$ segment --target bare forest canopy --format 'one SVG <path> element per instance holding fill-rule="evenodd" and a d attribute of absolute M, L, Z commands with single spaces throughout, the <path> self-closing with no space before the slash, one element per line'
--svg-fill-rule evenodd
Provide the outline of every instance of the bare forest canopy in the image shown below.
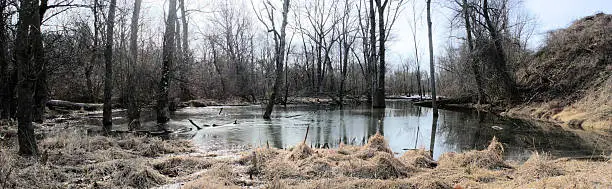
<path fill-rule="evenodd" d="M 169 113 L 177 102 L 199 99 L 238 100 L 250 103 L 268 102 L 266 108 L 271 112 L 274 104 L 290 102 L 290 97 L 302 96 L 330 98 L 340 105 L 347 99 L 365 99 L 376 107 L 384 107 L 384 97 L 392 95 L 424 95 L 437 88 L 440 95 L 455 97 L 471 96 L 473 102 L 510 105 L 530 100 L 545 100 L 559 96 L 572 96 L 591 85 L 567 83 L 564 76 L 590 64 L 588 73 L 572 75 L 577 82 L 590 81 L 589 76 L 598 74 L 606 81 L 610 72 L 610 15 L 600 14 L 578 21 L 570 29 L 551 32 L 542 49 L 536 52 L 527 48 L 534 27 L 529 18 L 519 14 L 524 9 L 517 0 L 441 0 L 432 2 L 450 11 L 451 28 L 462 32 L 456 40 L 451 40 L 438 55 L 430 48 L 429 55 L 433 61 L 421 57 L 415 36 L 428 25 L 414 20 L 411 31 L 393 30 L 399 14 L 419 17 L 425 7 L 415 1 L 401 0 L 331 0 L 217 1 L 206 5 L 206 9 L 198 9 L 198 0 L 163 0 L 163 12 L 141 9 L 142 0 L 128 1 L 104 0 L 2 0 L 0 4 L 0 97 L 2 118 L 17 117 L 24 138 L 33 138 L 31 121 L 44 121 L 45 103 L 51 99 L 85 103 L 104 103 L 104 129 L 111 129 L 110 111 L 113 106 L 127 108 L 132 122 L 129 127 L 137 128 L 141 108 L 156 108 L 158 123 L 167 123 Z M 410 61 L 387 63 L 387 43 L 397 31 L 414 35 L 415 54 L 402 55 Z M 21 153 L 36 153 L 36 145 L 24 140 Z M 571 67 L 574 71 L 558 72 L 548 77 L 545 70 L 563 70 Z M 429 73 L 421 66 L 429 64 L 438 71 Z M 597 55 L 597 61 L 582 61 L 574 57 L 588 58 Z M 589 19 L 597 21 L 590 28 Z M 571 53 L 566 56 L 553 53 Z"/>

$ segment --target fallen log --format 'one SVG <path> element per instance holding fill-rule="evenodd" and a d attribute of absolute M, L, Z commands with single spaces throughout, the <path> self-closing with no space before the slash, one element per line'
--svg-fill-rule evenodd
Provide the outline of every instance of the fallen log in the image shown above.
<path fill-rule="evenodd" d="M 48 100 L 46 104 L 47 107 L 52 110 L 60 109 L 65 110 L 75 110 L 94 111 L 101 110 L 103 105 L 99 104 L 77 103 L 68 101 L 58 100 Z"/>
<path fill-rule="evenodd" d="M 472 98 L 470 97 L 461 97 L 459 98 L 443 99 L 439 99 L 435 102 L 438 104 L 438 107 L 442 107 L 448 104 L 461 104 L 470 103 L 472 102 Z M 430 100 L 423 100 L 425 101 L 415 102 L 414 105 L 419 106 L 428 107 L 432 107 L 432 101 Z"/>

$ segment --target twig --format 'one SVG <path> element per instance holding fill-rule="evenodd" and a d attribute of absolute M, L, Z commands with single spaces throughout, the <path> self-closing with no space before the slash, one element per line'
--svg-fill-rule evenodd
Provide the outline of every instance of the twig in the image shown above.
<path fill-rule="evenodd" d="M 307 128 L 305 136 L 303 142 L 305 145 L 306 141 L 309 131 L 310 125 L 308 125 Z"/>
<path fill-rule="evenodd" d="M 195 122 L 190 119 L 188 119 L 191 124 L 197 128 L 197 130 L 201 130 L 202 128 L 195 123 Z"/>

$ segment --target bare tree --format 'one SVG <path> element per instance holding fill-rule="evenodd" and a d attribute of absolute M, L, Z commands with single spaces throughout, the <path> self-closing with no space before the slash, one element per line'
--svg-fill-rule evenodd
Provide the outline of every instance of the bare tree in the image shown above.
<path fill-rule="evenodd" d="M 268 24 L 261 16 L 257 14 L 257 18 L 263 23 L 267 30 L 267 31 L 272 33 L 274 37 L 275 47 L 275 52 L 274 56 L 275 64 L 275 81 L 273 87 L 273 89 L 265 109 L 265 112 L 263 116 L 264 119 L 269 119 L 273 109 L 279 90 L 281 83 L 282 85 L 283 63 L 285 54 L 286 32 L 286 27 L 288 23 L 287 16 L 288 16 L 290 0 L 283 0 L 282 21 L 279 32 L 275 25 L 274 14 L 275 9 L 270 2 L 264 3 L 265 10 L 270 23 Z"/>
<path fill-rule="evenodd" d="M 128 88 L 127 86 L 128 94 L 128 118 L 130 122 L 129 126 L 130 130 L 135 129 L 140 127 L 140 112 L 136 90 L 137 85 L 136 84 L 137 79 L 135 76 L 136 69 L 138 68 L 138 43 L 137 45 L 138 37 L 140 8 L 143 0 L 135 0 L 133 10 L 131 21 L 130 30 L 130 52 L 128 72 Z"/>
<path fill-rule="evenodd" d="M 515 95 L 517 90 L 515 81 L 513 77 L 511 76 L 507 67 L 507 59 L 505 53 L 504 54 L 503 40 L 501 35 L 496 24 L 494 24 L 490 17 L 488 0 L 483 0 L 482 11 L 483 16 L 485 20 L 486 28 L 488 31 L 494 46 L 494 58 L 493 67 L 496 71 L 499 76 L 502 83 L 504 87 L 505 92 L 504 96 L 506 97 L 507 103 L 513 103 L 519 95 Z M 503 24 L 508 22 L 502 22 Z M 507 27 L 502 27 L 502 29 Z"/>
<path fill-rule="evenodd" d="M 438 117 L 438 111 L 436 102 L 437 100 L 436 94 L 435 73 L 435 65 L 433 51 L 432 27 L 431 14 L 431 0 L 427 0 L 427 19 L 428 31 L 429 47 L 430 67 L 431 91 L 432 101 L 433 113 L 434 117 Z"/>
<path fill-rule="evenodd" d="M 109 11 L 107 20 L 106 47 L 104 52 L 105 60 L 105 65 L 106 73 L 105 71 L 104 94 L 103 119 L 103 127 L 104 131 L 108 133 L 112 130 L 112 91 L 113 87 L 112 83 L 113 77 L 113 72 L 112 68 L 113 64 L 112 60 L 113 56 L 113 37 L 115 17 L 116 5 L 116 0 L 110 0 Z"/>
<path fill-rule="evenodd" d="M 168 17 L 166 21 L 166 27 L 164 35 L 163 53 L 163 57 L 162 76 L 159 85 L 157 107 L 157 122 L 162 125 L 168 122 L 170 118 L 169 107 L 169 99 L 168 90 L 172 76 L 172 69 L 175 59 L 175 51 L 176 47 L 175 38 L 175 27 L 177 16 L 177 5 L 176 0 L 170 0 L 169 3 L 168 13 Z"/>
<path fill-rule="evenodd" d="M 480 73 L 478 63 L 474 57 L 474 46 L 472 36 L 472 30 L 470 20 L 470 12 L 469 10 L 470 6 L 467 1 L 468 0 L 462 0 L 463 4 L 462 6 L 465 25 L 466 35 L 468 46 L 468 59 L 470 62 L 471 68 L 475 78 L 477 90 L 477 103 L 480 105 L 484 100 L 484 94 L 482 77 Z"/>
<path fill-rule="evenodd" d="M 19 17 L 19 22 L 17 30 L 17 35 L 15 47 L 15 56 L 18 73 L 18 85 L 17 87 L 18 101 L 17 115 L 18 119 L 18 131 L 19 153 L 23 155 L 37 155 L 38 151 L 32 123 L 32 117 L 36 84 L 39 74 L 43 69 L 43 55 L 42 36 L 40 28 L 41 24 L 41 18 L 39 12 L 39 0 L 20 0 Z"/>
<path fill-rule="evenodd" d="M 370 41 L 369 47 L 370 52 L 368 61 L 371 73 L 370 77 L 371 81 L 371 86 L 370 88 L 372 97 L 371 101 L 373 106 L 377 103 L 373 102 L 376 101 L 377 95 L 377 81 L 376 83 L 377 79 L 378 70 L 376 64 L 377 57 L 376 52 L 376 25 L 374 4 L 374 0 L 370 0 L 369 5 L 369 17 L 370 35 L 369 33 Z"/>
<path fill-rule="evenodd" d="M 420 57 L 418 49 L 417 32 L 417 22 L 416 1 L 413 1 L 412 8 L 413 15 L 412 16 L 412 23 L 411 28 L 413 39 L 415 51 L 415 57 L 416 75 L 415 73 L 417 84 L 419 97 L 422 101 L 423 95 L 423 91 L 421 85 L 421 78 L 420 63 L 419 59 Z"/>

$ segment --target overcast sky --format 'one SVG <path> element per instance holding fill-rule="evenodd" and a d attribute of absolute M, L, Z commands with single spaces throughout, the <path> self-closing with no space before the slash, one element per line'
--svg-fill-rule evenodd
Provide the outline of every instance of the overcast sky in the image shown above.
<path fill-rule="evenodd" d="M 530 48 L 536 49 L 541 43 L 547 31 L 568 27 L 575 20 L 600 12 L 612 14 L 612 0 L 524 0 L 523 5 L 527 14 L 531 15 L 535 20 L 535 28 L 534 35 L 530 41 Z M 388 61 L 397 64 L 400 60 L 409 56 L 414 58 L 414 52 L 412 36 L 410 32 L 409 24 L 412 16 L 412 10 L 410 3 L 395 27 L 395 40 L 391 42 L 390 52 Z M 435 54 L 439 54 L 452 38 L 449 38 L 451 32 L 449 22 L 451 11 L 444 7 L 444 1 L 440 1 L 433 0 L 435 2 L 432 13 L 433 17 L 434 44 Z M 417 32 L 419 36 L 417 40 L 419 44 L 419 52 L 422 56 L 420 64 L 428 69 L 428 63 L 427 29 L 424 21 Z M 422 10 L 416 12 L 423 12 L 423 20 L 425 20 L 425 0 L 420 0 Z"/>
<path fill-rule="evenodd" d="M 539 46 L 547 31 L 563 28 L 568 26 L 574 21 L 580 18 L 600 12 L 612 14 L 612 0 L 524 0 L 522 4 L 524 13 L 528 14 L 534 18 L 535 28 L 534 35 L 529 42 L 530 48 L 536 49 Z M 404 60 L 409 58 L 413 60 L 415 50 L 413 45 L 413 41 L 410 26 L 412 22 L 412 0 L 408 0 L 404 9 L 392 31 L 391 38 L 388 44 L 388 61 L 390 66 L 396 67 Z M 450 40 L 458 40 L 449 36 L 453 35 L 459 36 L 464 34 L 462 31 L 451 31 L 449 20 L 452 17 L 451 12 L 447 7 L 449 0 L 433 0 L 432 5 L 433 28 L 434 42 L 434 54 L 440 54 L 447 45 Z M 417 36 L 418 50 L 421 57 L 421 64 L 424 70 L 428 70 L 428 58 L 427 29 L 425 23 L 425 0 L 415 0 L 418 22 Z M 159 13 L 166 9 L 167 4 L 167 0 L 143 0 L 143 11 L 158 17 L 164 16 Z M 188 7 L 192 9 L 209 9 L 213 6 L 206 5 L 212 2 L 226 0 L 186 0 Z M 151 26 L 154 28 L 148 28 L 150 32 L 163 31 L 163 21 L 159 20 L 159 25 Z M 193 22 L 206 22 L 205 13 L 202 15 L 194 16 Z M 246 10 L 244 11 L 252 11 L 250 0 L 242 0 Z M 206 27 L 206 23 L 190 23 L 198 26 L 190 28 L 192 33 L 198 27 Z M 252 0 L 259 3 L 262 0 Z M 254 24 L 261 24 L 255 21 Z M 130 2 L 130 0 L 124 2 Z"/>

